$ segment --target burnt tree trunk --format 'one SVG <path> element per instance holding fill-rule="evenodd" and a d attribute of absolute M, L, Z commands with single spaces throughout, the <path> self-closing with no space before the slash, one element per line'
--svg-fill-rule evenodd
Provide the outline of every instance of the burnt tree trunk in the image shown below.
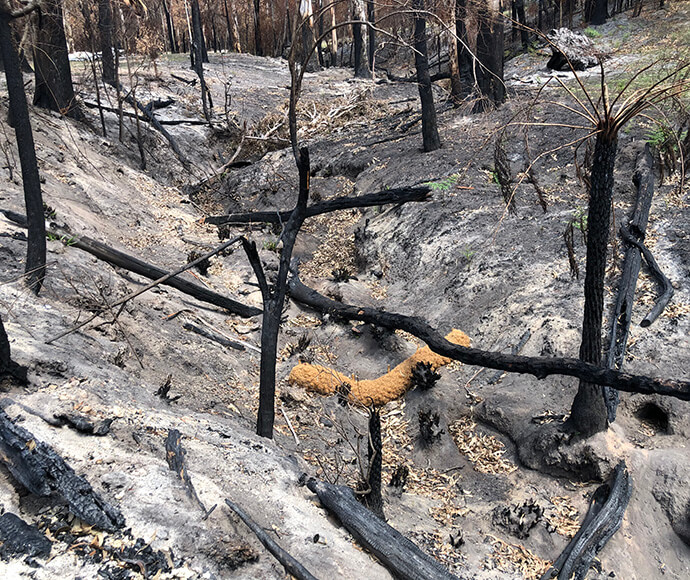
<path fill-rule="evenodd" d="M 368 60 L 369 66 L 372 71 L 374 70 L 374 60 L 376 48 L 376 35 L 373 28 L 368 28 Z M 366 0 L 367 10 L 367 19 L 373 26 L 375 23 L 375 4 L 374 0 Z"/>
<path fill-rule="evenodd" d="M 587 245 L 586 274 L 584 287 L 585 299 L 580 360 L 600 367 L 602 350 L 602 326 L 606 261 L 609 239 L 610 221 L 614 179 L 614 168 L 617 150 L 617 137 L 602 129 L 597 136 L 591 175 L 590 197 L 587 224 Z M 583 436 L 588 437 L 606 429 L 608 416 L 602 387 L 581 379 L 578 391 L 571 408 L 570 425 Z"/>
<path fill-rule="evenodd" d="M 413 5 L 415 10 L 414 23 L 414 33 L 415 63 L 417 75 L 418 88 L 420 96 L 422 115 L 423 148 L 426 153 L 439 149 L 441 145 L 437 127 L 436 113 L 433 98 L 432 86 L 429 72 L 426 35 L 426 20 L 421 12 L 425 10 L 425 0 L 414 0 Z"/>
<path fill-rule="evenodd" d="M 27 217 L 28 235 L 28 243 L 25 270 L 27 284 L 37 296 L 40 291 L 45 274 L 46 252 L 46 237 L 42 195 L 32 130 L 30 122 L 23 80 L 18 57 L 13 41 L 9 14 L 0 10 L 0 51 L 3 60 L 9 98 L 9 107 L 18 147 Z"/>
<path fill-rule="evenodd" d="M 353 31 L 353 43 L 354 59 L 355 77 L 360 78 L 371 78 L 372 74 L 366 54 L 367 40 L 367 25 L 362 23 L 367 21 L 364 0 L 353 0 L 354 21 L 359 21 L 352 25 Z"/>
<path fill-rule="evenodd" d="M 191 6 L 192 18 L 192 50 L 194 54 L 193 63 L 194 70 L 199 78 L 204 118 L 210 123 L 210 115 L 209 108 L 212 108 L 212 104 L 208 90 L 204 79 L 203 62 L 209 62 L 204 60 L 203 55 L 203 45 L 204 43 L 202 31 L 200 10 L 198 0 L 192 0 Z"/>
<path fill-rule="evenodd" d="M 273 286 L 269 287 L 255 244 L 243 239 L 244 247 L 258 281 L 264 307 L 262 320 L 259 404 L 257 420 L 257 434 L 272 439 L 275 411 L 275 377 L 278 340 L 282 312 L 287 290 L 287 281 L 292 253 L 297 236 L 305 218 L 310 186 L 310 165 L 308 148 L 301 148 L 298 156 L 299 186 L 298 201 L 286 224 L 282 236 L 283 245 L 277 279 Z"/>
<path fill-rule="evenodd" d="M 254 29 L 255 51 L 256 56 L 263 56 L 264 54 L 261 32 L 260 2 L 260 0 L 254 0 Z"/>
<path fill-rule="evenodd" d="M 482 112 L 502 103 L 505 98 L 505 87 L 503 81 L 503 66 L 504 36 L 502 16 L 499 10 L 500 4 L 497 0 L 483 0 L 477 11 L 479 27 L 477 39 L 477 55 L 476 78 L 480 96 L 474 108 L 474 112 Z"/>
<path fill-rule="evenodd" d="M 62 6 L 60 0 L 46 0 L 42 4 L 41 15 L 38 20 L 34 50 L 35 84 L 34 105 L 56 111 L 63 115 L 79 120 L 83 120 L 83 115 L 75 98 L 63 22 Z"/>
<path fill-rule="evenodd" d="M 455 9 L 455 30 L 457 47 L 459 83 L 457 87 L 457 95 L 452 88 L 454 98 L 459 99 L 463 99 L 470 95 L 474 84 L 473 71 L 473 65 L 474 57 L 469 49 L 467 29 L 466 25 L 467 7 L 467 0 L 456 0 Z"/>
<path fill-rule="evenodd" d="M 110 0 L 98 0 L 98 25 L 100 40 L 102 75 L 103 80 L 107 83 L 112 84 L 116 82 L 115 62 L 113 52 L 113 15 Z M 164 0 L 163 4 L 167 19 L 169 14 Z"/>
<path fill-rule="evenodd" d="M 590 24 L 595 25 L 600 25 L 605 23 L 608 17 L 608 0 L 592 0 L 591 15 L 590 20 Z"/>
<path fill-rule="evenodd" d="M 641 264 L 641 250 L 631 243 L 626 250 L 618 293 L 612 321 L 611 335 L 607 356 L 606 367 L 618 370 L 622 368 L 624 360 L 629 330 L 631 322 L 635 290 Z M 652 170 L 653 162 L 649 145 L 645 145 L 644 150 L 639 154 L 633 179 L 637 187 L 637 196 L 634 210 L 629 222 L 629 229 L 636 242 L 641 244 L 644 240 L 654 189 L 653 174 Z M 604 394 L 607 407 L 609 424 L 616 419 L 616 411 L 619 400 L 619 393 L 614 389 L 604 386 Z"/>
<path fill-rule="evenodd" d="M 529 41 L 529 32 L 527 29 L 527 24 L 525 10 L 525 0 L 513 0 L 513 4 L 515 11 L 515 19 L 517 22 L 517 27 L 519 30 L 522 48 L 527 48 Z M 515 30 L 515 23 L 513 26 L 513 30 Z"/>

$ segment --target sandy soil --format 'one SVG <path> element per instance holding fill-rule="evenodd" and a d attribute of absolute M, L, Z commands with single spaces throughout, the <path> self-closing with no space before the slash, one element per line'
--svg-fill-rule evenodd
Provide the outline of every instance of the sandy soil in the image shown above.
<path fill-rule="evenodd" d="M 143 284 L 142 280 L 56 240 L 49 241 L 48 278 L 39 299 L 28 293 L 21 281 L 25 245 L 17 226 L 0 218 L 0 313 L 10 339 L 13 359 L 30 367 L 29 387 L 5 386 L 5 411 L 57 451 L 107 499 L 121 508 L 132 534 L 156 550 L 172 550 L 171 569 L 160 578 L 284 578 L 284 572 L 222 501 L 231 497 L 319 578 L 390 578 L 389 574 L 319 507 L 312 494 L 296 483 L 302 473 L 356 486 L 366 446 L 366 413 L 287 384 L 287 376 L 300 358 L 364 379 L 377 378 L 412 354 L 419 345 L 413 337 L 360 325 L 334 323 L 290 301 L 281 335 L 275 441 L 253 435 L 257 402 L 259 318 L 242 320 L 162 286 L 130 303 L 115 323 L 111 316 L 47 345 L 45 341 Z M 584 282 L 571 276 L 563 234 L 566 223 L 586 207 L 586 192 L 577 177 L 570 146 L 544 156 L 534 165 L 549 206 L 543 213 L 533 186 L 525 182 L 516 189 L 516 214 L 507 214 L 499 186 L 492 179 L 495 132 L 532 102 L 538 79 L 547 77 L 542 54 L 523 55 L 509 64 L 510 101 L 497 112 L 479 117 L 449 106 L 437 90 L 442 150 L 422 155 L 416 88 L 413 84 L 354 82 L 346 69 L 307 74 L 300 112 L 301 139 L 311 147 L 314 200 L 431 182 L 435 184 L 431 201 L 314 218 L 306 224 L 295 249 L 304 281 L 342 301 L 423 317 L 443 332 L 461 328 L 477 347 L 507 351 L 529 329 L 524 355 L 575 356 L 579 343 Z M 385 512 L 390 524 L 415 540 L 462 578 L 536 578 L 567 544 L 599 483 L 529 464 L 524 448 L 533 433 L 567 413 L 577 386 L 570 378 L 496 377 L 493 371 L 451 364 L 431 392 L 413 392 L 383 408 L 384 478 L 386 485 L 401 464 L 409 469 L 404 487 L 385 486 Z M 186 172 L 161 135 L 146 127 L 144 133 L 148 169 L 142 171 L 131 121 L 119 143 L 116 116 L 106 112 L 108 135 L 32 108 L 46 204 L 54 210 L 52 220 L 168 269 L 186 263 L 189 253 L 218 244 L 218 232 L 200 218 L 225 211 L 288 208 L 294 201 L 297 177 L 291 152 L 285 148 L 284 104 L 290 79 L 284 61 L 241 55 L 211 55 L 208 76 L 217 111 L 216 129 L 181 124 L 166 126 L 193 164 Z M 600 569 L 587 578 L 687 578 L 689 574 L 688 403 L 655 397 L 623 395 L 617 423 L 562 461 L 596 467 L 599 478 L 624 458 L 633 477 L 633 494 L 622 527 L 600 555 Z M 687 378 L 690 322 L 688 199 L 668 180 L 657 189 L 647 241 L 677 290 L 670 309 L 648 330 L 638 326 L 657 290 L 648 274 L 643 272 L 625 369 L 635 373 Z M 49 502 L 16 490 L 7 471 L 0 466 L 0 508 L 49 529 L 64 528 L 53 547 L 53 558 L 35 568 L 22 558 L 0 563 L 2 577 L 35 579 L 95 577 L 106 564 L 97 560 L 98 542 L 134 542 L 130 537 L 103 537 L 69 519 Z M 161 119 L 201 118 L 198 90 L 169 76 L 193 77 L 184 61 L 169 59 L 158 62 L 158 79 L 147 65 L 140 68 L 139 100 L 173 97 L 176 103 L 157 112 Z M 238 251 L 213 259 L 207 275 L 196 272 L 184 275 L 247 304 L 260 305 L 260 296 L 244 254 Z M 616 18 L 601 31 L 607 43 L 617 45 L 609 65 L 614 75 L 633 65 L 632 39 L 661 24 L 683 26 L 687 3 L 672 11 L 647 14 L 647 21 Z M 616 224 L 624 221 L 635 195 L 631 175 L 636 153 L 650 128 L 636 124 L 622 135 L 616 175 Z M 217 509 L 207 519 L 165 460 L 164 438 L 172 427 L 182 432 L 191 477 L 202 502 Z M 116 419 L 108 436 L 96 437 L 49 425 L 39 417 L 63 410 Z M 11 129 L 2 121 L 7 165 L 0 170 L 2 207 L 22 212 L 22 195 Z M 531 159 L 577 138 L 579 132 L 553 127 L 529 131 Z M 268 271 L 278 262 L 273 248 L 280 232 L 256 227 L 231 229 L 256 239 Z M 209 326 L 249 345 L 246 351 L 231 350 L 184 329 L 185 321 Z M 515 176 L 528 159 L 521 126 L 507 129 L 507 153 Z M 419 438 L 419 412 L 439 412 L 439 441 L 426 447 Z M 504 521 L 502 507 L 526 514 L 536 505 L 542 513 L 525 534 Z M 563 113 L 546 101 L 569 98 L 550 88 L 534 114 L 564 123 Z M 236 158 L 252 164 L 215 175 L 237 151 L 245 121 L 249 134 Z M 615 299 L 621 244 L 614 249 L 607 301 Z M 170 375 L 174 404 L 155 395 Z M 88 77 L 80 77 L 81 98 L 94 103 Z M 575 253 L 584 273 L 584 244 L 576 238 Z M 332 270 L 349 270 L 349 282 L 334 282 Z M 94 547 L 88 551 L 74 548 L 75 537 Z M 300 354 L 296 346 L 303 335 L 311 342 Z M 89 108 L 91 126 L 100 127 L 97 112 Z M 122 577 L 142 577 L 134 565 Z M 225 88 L 231 96 L 224 114 Z"/>

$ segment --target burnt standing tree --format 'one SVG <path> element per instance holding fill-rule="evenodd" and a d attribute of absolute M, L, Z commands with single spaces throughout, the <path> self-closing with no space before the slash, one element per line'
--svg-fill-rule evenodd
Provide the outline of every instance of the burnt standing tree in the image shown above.
<path fill-rule="evenodd" d="M 426 29 L 426 20 L 424 16 L 425 0 L 414 0 L 413 5 L 415 10 L 414 19 L 414 35 L 415 63 L 417 75 L 417 80 L 422 112 L 422 122 L 423 148 L 425 152 L 435 151 L 441 147 L 440 137 L 438 133 L 432 86 L 429 71 L 427 52 Z"/>
<path fill-rule="evenodd" d="M 454 14 L 455 28 L 455 37 L 453 43 L 453 49 L 450 56 L 451 74 L 451 96 L 455 104 L 459 104 L 462 100 L 470 95 L 474 84 L 473 73 L 472 71 L 474 58 L 470 50 L 466 23 L 467 13 L 467 0 L 455 0 Z"/>
<path fill-rule="evenodd" d="M 261 31 L 261 7 L 260 0 L 254 0 L 253 6 L 254 8 L 253 12 L 254 18 L 254 30 L 255 54 L 258 56 L 263 56 L 264 54 Z"/>
<path fill-rule="evenodd" d="M 201 15 L 198 0 L 192 0 L 191 8 L 192 16 L 192 39 L 191 54 L 193 55 L 192 62 L 192 66 L 199 79 L 202 98 L 202 103 L 204 118 L 210 123 L 210 114 L 209 110 L 213 107 L 211 96 L 205 81 L 203 67 L 204 60 L 203 55 L 203 49 L 204 41 L 201 24 Z"/>
<path fill-rule="evenodd" d="M 504 35 L 502 14 L 500 10 L 501 4 L 500 0 L 480 0 L 477 10 L 477 17 L 478 21 L 476 79 L 480 97 L 475 106 L 474 111 L 481 112 L 500 104 L 505 100 L 505 88 L 503 80 Z"/>
<path fill-rule="evenodd" d="M 34 104 L 41 107 L 56 111 L 63 115 L 79 120 L 83 120 L 83 114 L 75 98 L 63 22 L 63 16 L 61 0 L 44 0 L 40 6 L 40 15 L 34 14 L 36 30 L 35 41 L 33 50 L 34 56 L 35 78 Z"/>
<path fill-rule="evenodd" d="M 12 38 L 12 28 L 10 24 L 13 19 L 26 15 L 31 5 L 24 10 L 12 11 L 7 0 L 0 0 L 0 51 L 4 65 L 10 104 L 10 114 L 16 137 L 20 161 L 28 226 L 28 243 L 25 270 L 27 283 L 34 293 L 38 296 L 45 274 L 46 250 L 46 239 L 42 195 L 33 137 L 24 88 L 24 84 L 17 53 Z"/>
<path fill-rule="evenodd" d="M 353 33 L 353 41 L 354 61 L 355 77 L 360 78 L 371 78 L 372 74 L 368 59 L 366 55 L 367 39 L 367 21 L 364 0 L 352 0 L 354 20 L 352 25 Z"/>
<path fill-rule="evenodd" d="M 103 81 L 110 84 L 115 84 L 117 80 L 113 50 L 113 15 L 110 0 L 98 0 L 98 27 L 100 38 L 102 73 Z M 169 26 L 171 26 L 170 16 L 165 1 L 163 3 Z M 174 38 L 170 32 L 171 51 L 175 52 Z"/>

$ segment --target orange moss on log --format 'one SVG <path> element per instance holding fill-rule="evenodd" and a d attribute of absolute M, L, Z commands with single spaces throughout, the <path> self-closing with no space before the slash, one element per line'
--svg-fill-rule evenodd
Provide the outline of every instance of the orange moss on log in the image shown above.
<path fill-rule="evenodd" d="M 376 379 L 359 381 L 335 370 L 324 366 L 301 363 L 293 368 L 289 377 L 290 384 L 299 386 L 308 390 L 324 395 L 332 395 L 339 389 L 349 386 L 349 400 L 357 404 L 380 406 L 402 396 L 412 385 L 412 371 L 418 362 L 431 363 L 433 370 L 450 363 L 453 360 L 433 352 L 429 347 L 425 346 L 419 349 L 410 357 L 382 376 Z M 470 339 L 463 331 L 453 329 L 445 338 L 449 341 L 459 345 L 470 346 Z"/>

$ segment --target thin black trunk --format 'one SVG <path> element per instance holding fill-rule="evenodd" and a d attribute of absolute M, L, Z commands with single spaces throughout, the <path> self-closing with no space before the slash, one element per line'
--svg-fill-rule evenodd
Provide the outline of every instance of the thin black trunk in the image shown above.
<path fill-rule="evenodd" d="M 595 25 L 600 25 L 605 23 L 608 17 L 608 4 L 607 0 L 592 0 L 592 8 L 591 15 L 590 24 Z"/>
<path fill-rule="evenodd" d="M 192 31 L 193 37 L 192 46 L 194 69 L 200 81 L 200 87 L 202 98 L 202 103 L 204 118 L 210 122 L 210 114 L 209 110 L 212 106 L 209 93 L 204 79 L 203 62 L 203 36 L 201 24 L 200 8 L 197 0 L 192 0 L 191 6 L 192 18 Z"/>
<path fill-rule="evenodd" d="M 177 42 L 176 43 L 174 24 L 167 3 L 168 0 L 163 0 L 162 5 L 164 12 L 166 23 L 166 27 L 170 49 L 172 53 L 179 53 L 179 48 Z"/>
<path fill-rule="evenodd" d="M 264 54 L 261 33 L 260 6 L 260 0 L 254 0 L 254 28 L 255 50 L 255 54 L 258 56 L 263 56 Z"/>
<path fill-rule="evenodd" d="M 98 26 L 100 37 L 102 76 L 104 82 L 112 84 L 116 82 L 115 66 L 115 62 L 113 54 L 113 18 L 112 7 L 109 0 L 98 0 Z M 166 7 L 166 15 L 168 14 Z"/>
<path fill-rule="evenodd" d="M 83 115 L 75 98 L 63 22 L 63 14 L 60 0 L 45 0 L 42 5 L 41 16 L 37 30 L 34 52 L 35 80 L 34 104 L 41 107 L 56 111 L 66 116 L 79 120 L 83 120 Z"/>
<path fill-rule="evenodd" d="M 33 137 L 24 88 L 24 84 L 17 53 L 13 42 L 9 16 L 0 12 L 0 51 L 3 60 L 9 98 L 9 106 L 16 137 L 21 167 L 28 226 L 28 243 L 25 270 L 27 283 L 34 293 L 38 296 L 45 274 L 46 246 L 45 225 L 42 196 Z"/>
<path fill-rule="evenodd" d="M 602 131 L 597 137 L 592 168 L 590 196 L 587 225 L 587 255 L 585 285 L 585 301 L 580 359 L 600 367 L 601 362 L 604 285 L 609 236 L 614 170 L 617 148 L 617 138 L 607 136 L 607 131 Z M 575 430 L 586 437 L 607 429 L 607 410 L 602 387 L 580 380 L 579 388 L 571 409 L 570 423 Z"/>
<path fill-rule="evenodd" d="M 369 66 L 372 71 L 374 70 L 374 60 L 376 48 L 376 35 L 373 28 L 368 28 L 368 58 Z M 367 6 L 367 20 L 373 25 L 376 19 L 375 12 L 375 5 L 374 0 L 366 0 Z"/>
<path fill-rule="evenodd" d="M 474 58 L 469 48 L 466 24 L 467 8 L 467 0 L 456 0 L 455 11 L 455 24 L 457 43 L 458 58 L 459 78 L 460 83 L 457 97 L 464 98 L 470 95 L 474 84 L 473 71 L 473 64 Z"/>
<path fill-rule="evenodd" d="M 527 29 L 527 24 L 525 10 L 525 0 L 513 0 L 513 5 L 515 9 L 516 19 L 520 33 L 521 44 L 523 48 L 527 48 L 529 41 L 529 32 Z M 515 23 L 513 26 L 513 30 L 515 30 Z"/>
<path fill-rule="evenodd" d="M 425 10 L 425 0 L 414 0 L 413 7 L 420 12 L 415 12 L 414 23 L 415 27 L 414 32 L 415 62 L 422 113 L 423 148 L 426 153 L 439 149 L 441 145 L 438 132 L 432 87 L 428 67 L 426 32 L 426 20 L 421 12 Z"/>
<path fill-rule="evenodd" d="M 353 41 L 354 61 L 355 77 L 362 78 L 372 78 L 371 69 L 366 55 L 367 41 L 367 30 L 365 24 L 356 23 L 352 25 L 353 31 Z M 353 7 L 353 20 L 361 22 L 367 22 L 366 13 L 364 4 L 364 0 L 354 0 Z"/>

